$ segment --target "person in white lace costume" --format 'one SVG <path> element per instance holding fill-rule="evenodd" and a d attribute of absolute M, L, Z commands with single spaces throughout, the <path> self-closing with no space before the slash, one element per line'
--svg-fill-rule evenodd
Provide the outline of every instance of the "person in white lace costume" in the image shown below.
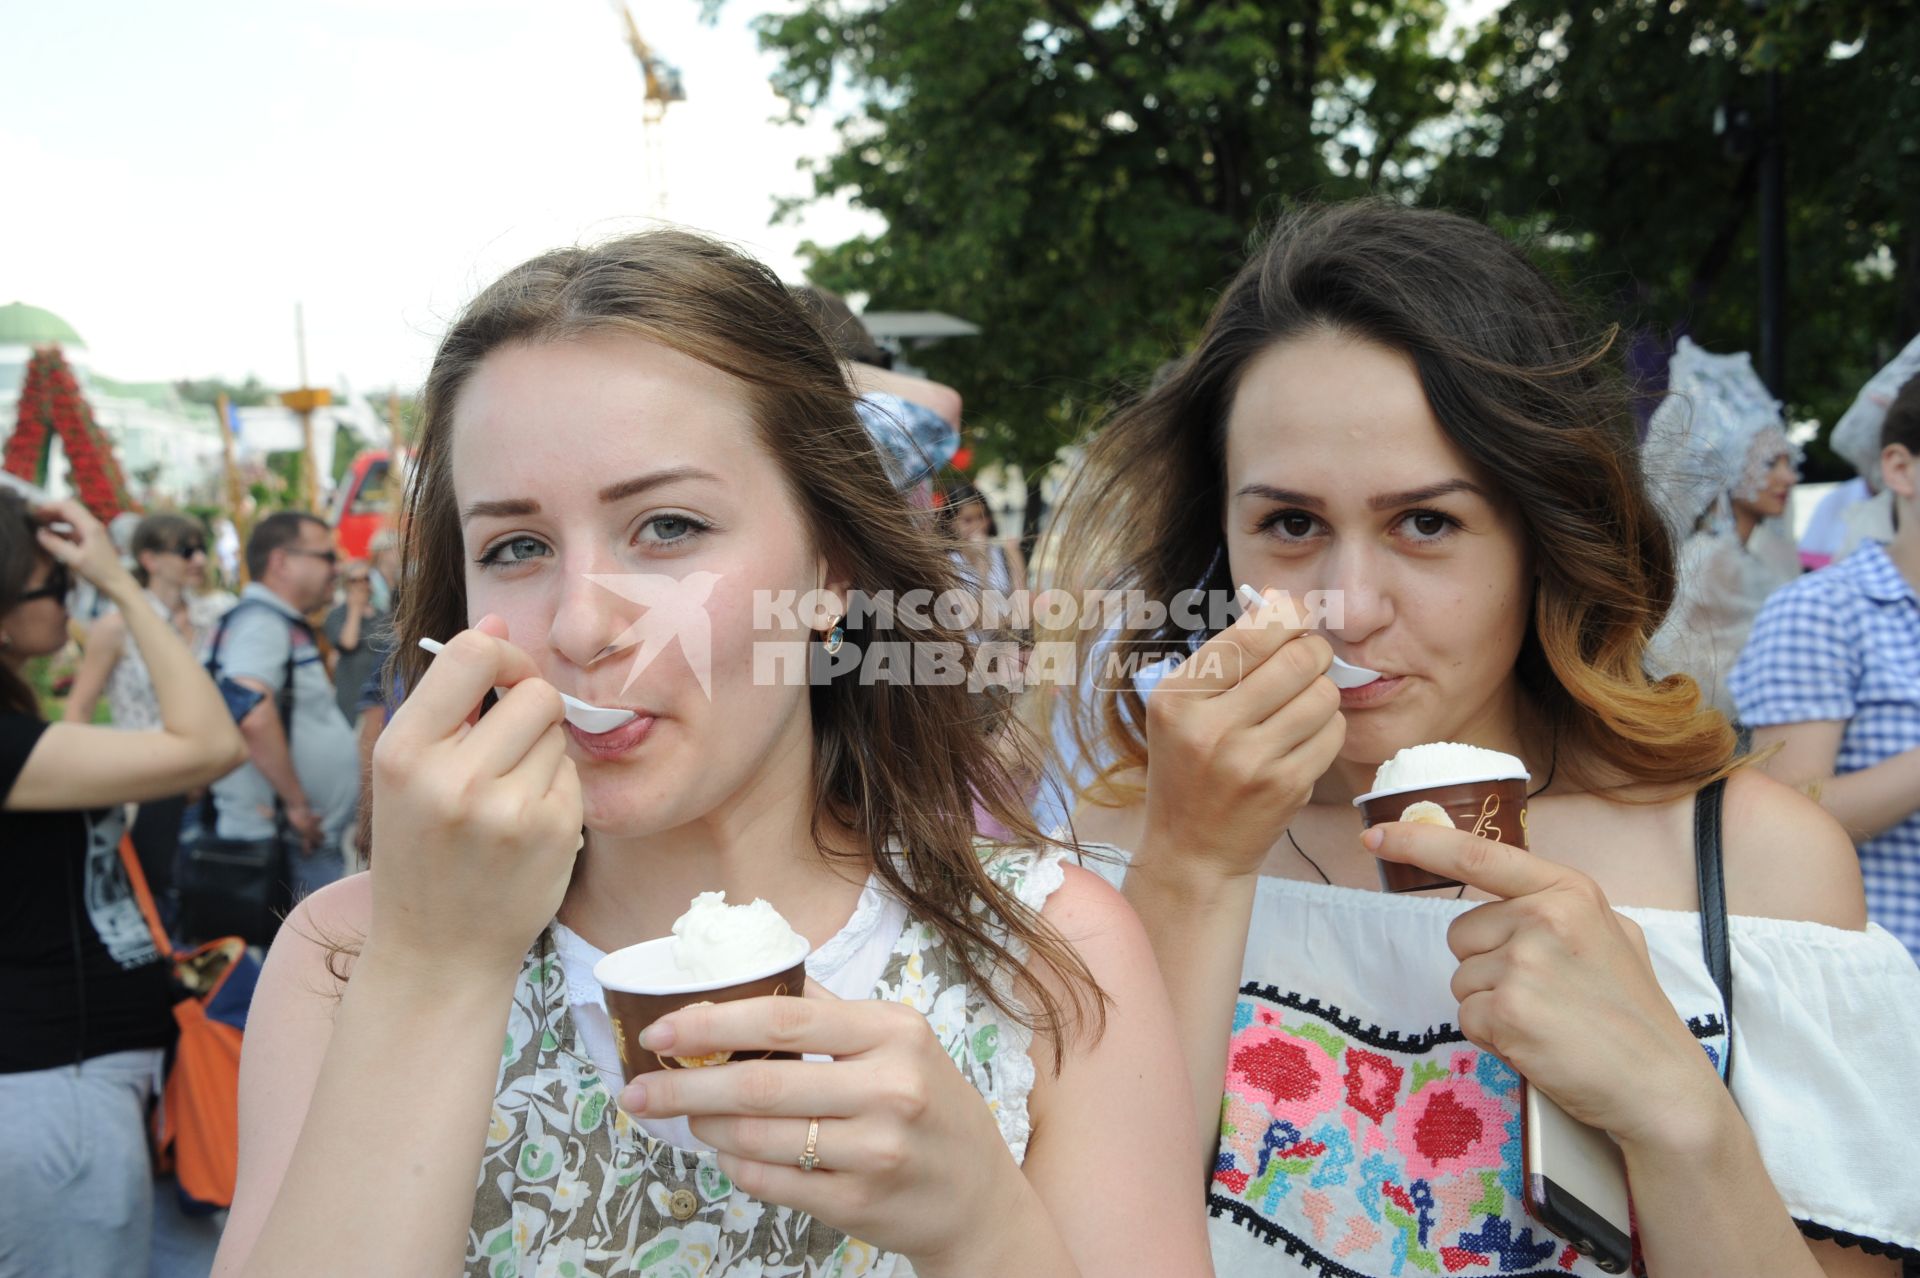
<path fill-rule="evenodd" d="M 1815 567 L 1847 558 L 1864 540 L 1889 541 L 1894 537 L 1892 495 L 1882 489 L 1880 471 L 1881 433 L 1890 405 L 1906 383 L 1920 374 L 1920 334 L 1916 336 L 1869 380 L 1835 425 L 1829 439 L 1831 448 L 1857 470 L 1856 478 L 1832 489 L 1817 507 L 1801 539 L 1802 560 Z"/>
<path fill-rule="evenodd" d="M 1707 702 L 1731 717 L 1735 707 L 1725 684 L 1767 596 L 1799 574 L 1798 552 L 1784 518 L 1803 453 L 1786 434 L 1780 408 L 1753 370 L 1748 354 L 1715 355 L 1682 337 L 1670 367 L 1669 391 L 1651 418 L 1642 461 L 1650 484 L 1680 546 L 1678 588 L 1667 620 L 1648 646 L 1648 666 L 1656 676 L 1682 672 L 1696 679 Z"/>

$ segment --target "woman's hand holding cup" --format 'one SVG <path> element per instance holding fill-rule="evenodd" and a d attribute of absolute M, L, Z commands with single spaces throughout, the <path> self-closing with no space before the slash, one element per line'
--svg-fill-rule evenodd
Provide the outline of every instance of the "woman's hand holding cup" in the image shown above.
<path fill-rule="evenodd" d="M 1519 846 L 1436 825 L 1389 821 L 1366 830 L 1362 843 L 1381 859 L 1415 866 L 1497 897 L 1458 916 L 1447 929 L 1447 944 L 1459 963 L 1451 983 L 1461 1034 L 1513 1067 L 1581 1123 L 1609 1133 L 1620 1144 L 1681 1141 L 1726 1098 L 1715 1069 L 1659 985 L 1640 926 L 1614 910 L 1598 883 L 1576 870 L 1547 860 Z"/>
<path fill-rule="evenodd" d="M 582 840 L 583 804 L 575 765 L 567 756 L 562 699 L 523 652 L 505 641 L 505 625 L 490 616 L 450 641 L 392 718 L 373 751 L 373 912 L 367 952 L 403 953 L 409 965 L 454 976 L 475 971 L 516 972 L 529 946 L 558 910 Z M 484 718 L 479 713 L 484 697 L 496 687 L 508 689 Z"/>
<path fill-rule="evenodd" d="M 739 1188 L 756 1198 L 797 1208 L 882 1250 L 904 1253 L 921 1273 L 974 1272 L 983 1238 L 1016 1227 L 1017 1206 L 1033 1202 L 990 1109 L 954 1063 L 924 1014 L 902 1003 L 841 999 L 809 979 L 804 998 L 772 997 L 687 1006 L 653 1023 L 639 1038 L 650 1051 L 698 1057 L 727 1053 L 736 1059 L 710 1068 L 674 1069 L 644 1074 L 630 1082 L 619 1100 L 624 1108 L 646 1117 L 688 1117 L 692 1133 L 717 1149 L 719 1166 Z M 738 1059 L 770 1051 L 803 1054 L 803 1060 Z"/>
<path fill-rule="evenodd" d="M 1177 852 L 1181 865 L 1231 876 L 1253 876 L 1338 754 L 1346 736 L 1339 691 L 1326 677 L 1333 651 L 1321 635 L 1288 624 L 1284 597 L 1275 592 L 1209 641 L 1154 687 L 1146 708 L 1149 763 L 1146 806 L 1146 846 Z"/>

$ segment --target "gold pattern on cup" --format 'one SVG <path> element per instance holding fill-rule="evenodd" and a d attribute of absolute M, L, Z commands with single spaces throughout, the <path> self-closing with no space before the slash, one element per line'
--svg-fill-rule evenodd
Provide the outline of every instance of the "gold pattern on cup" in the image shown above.
<path fill-rule="evenodd" d="M 772 1052 L 768 1051 L 753 1055 L 739 1055 L 731 1050 L 722 1050 L 695 1056 L 674 1056 L 660 1057 L 661 1064 L 668 1068 L 704 1068 L 727 1063 L 733 1059 L 748 1060 L 763 1060 L 771 1058 Z M 771 991 L 771 996 L 784 996 L 789 992 L 786 983 L 782 982 Z M 711 1000 L 701 1000 L 684 1005 L 689 1008 L 714 1005 Z"/>
<path fill-rule="evenodd" d="M 703 1068 L 726 1063 L 734 1054 L 729 1050 L 721 1050 L 705 1054 L 689 1056 L 669 1056 L 661 1058 L 662 1064 L 680 1068 Z M 703 1000 L 686 1004 L 688 1008 L 714 1005 L 711 1000 Z"/>
<path fill-rule="evenodd" d="M 654 994 L 605 986 L 609 1019 L 614 1023 L 625 1082 L 652 1070 L 702 1068 L 718 1064 L 754 1060 L 799 1059 L 796 1052 L 777 1050 L 732 1051 L 675 1056 L 652 1052 L 637 1040 L 647 1026 L 688 1006 L 704 1006 L 772 994 L 794 994 L 802 989 L 804 966 L 797 962 L 791 969 L 713 991 L 703 991 L 704 996 L 683 1003 L 688 994 Z"/>
<path fill-rule="evenodd" d="M 610 1020 L 615 1039 L 619 1057 L 624 1073 L 631 1074 L 633 1069 L 629 1059 L 628 1037 L 618 1015 L 610 1015 Z"/>
<path fill-rule="evenodd" d="M 1493 819 L 1500 812 L 1500 799 L 1498 794 L 1488 794 L 1472 831 L 1475 837 L 1487 838 L 1500 842 L 1502 838 L 1502 829 L 1493 823 Z"/>
<path fill-rule="evenodd" d="M 1516 778 L 1486 782 L 1452 783 L 1384 794 L 1362 805 L 1363 827 L 1404 819 L 1416 808 L 1424 809 L 1413 818 L 1424 817 L 1439 825 L 1442 812 L 1455 827 L 1479 837 L 1526 848 L 1528 840 L 1525 781 Z M 1458 881 L 1407 863 L 1379 860 L 1378 865 L 1383 887 L 1388 892 L 1421 891 L 1461 885 Z"/>

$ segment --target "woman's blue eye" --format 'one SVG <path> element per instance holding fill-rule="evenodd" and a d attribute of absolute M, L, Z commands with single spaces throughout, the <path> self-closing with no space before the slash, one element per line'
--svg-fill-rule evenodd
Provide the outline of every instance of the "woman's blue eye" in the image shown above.
<path fill-rule="evenodd" d="M 652 529 L 654 535 L 650 538 L 643 537 L 639 540 L 648 540 L 656 544 L 669 544 L 688 539 L 709 529 L 710 525 L 690 515 L 657 515 L 642 524 L 642 533 Z"/>
<path fill-rule="evenodd" d="M 482 565 L 489 566 L 527 562 L 532 559 L 545 556 L 549 553 L 544 543 L 530 535 L 507 539 L 488 549 L 479 560 Z"/>

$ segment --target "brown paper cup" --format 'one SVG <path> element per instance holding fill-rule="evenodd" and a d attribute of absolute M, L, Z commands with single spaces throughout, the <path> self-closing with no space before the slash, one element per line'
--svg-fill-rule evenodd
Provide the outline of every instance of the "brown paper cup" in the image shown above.
<path fill-rule="evenodd" d="M 799 1059 L 796 1053 L 777 1051 L 722 1052 L 703 1057 L 661 1056 L 639 1046 L 638 1036 L 655 1021 L 684 1007 L 777 995 L 802 996 L 806 974 L 804 954 L 781 970 L 728 984 L 689 982 L 672 963 L 672 937 L 664 937 L 610 953 L 594 967 L 603 989 L 626 1081 L 655 1070 L 704 1067 L 733 1061 Z"/>
<path fill-rule="evenodd" d="M 1359 802 L 1365 827 L 1399 821 L 1408 807 L 1421 802 L 1434 803 L 1444 810 L 1456 828 L 1521 848 L 1528 847 L 1526 823 L 1527 793 L 1525 779 L 1509 779 L 1460 783 L 1364 796 Z M 1458 886 L 1460 881 L 1442 877 L 1419 866 L 1379 859 L 1378 866 L 1384 890 L 1397 893 Z"/>

